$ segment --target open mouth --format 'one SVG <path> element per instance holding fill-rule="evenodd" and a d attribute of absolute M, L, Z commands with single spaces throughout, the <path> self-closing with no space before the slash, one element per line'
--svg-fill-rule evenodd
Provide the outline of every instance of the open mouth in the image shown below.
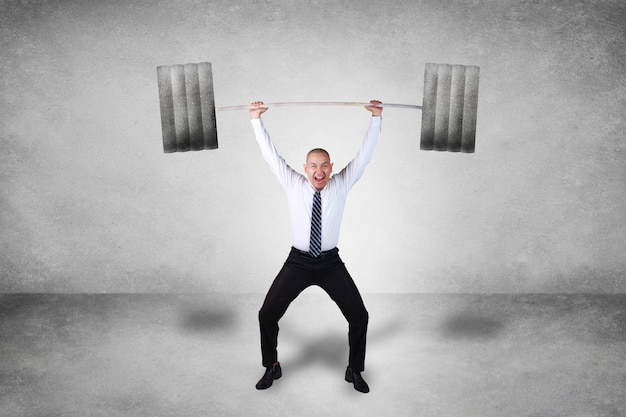
<path fill-rule="evenodd" d="M 314 180 L 316 184 L 322 184 L 324 180 L 325 176 L 317 177 L 318 176 L 314 177 Z"/>

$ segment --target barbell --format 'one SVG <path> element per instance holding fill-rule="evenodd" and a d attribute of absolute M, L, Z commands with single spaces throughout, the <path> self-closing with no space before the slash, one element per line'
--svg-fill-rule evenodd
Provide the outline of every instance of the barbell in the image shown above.
<path fill-rule="evenodd" d="M 250 105 L 215 107 L 212 67 L 210 62 L 157 66 L 157 74 L 164 153 L 168 153 L 218 148 L 216 111 L 241 110 L 250 109 Z M 401 108 L 422 110 L 420 150 L 430 150 L 471 153 L 475 151 L 475 142 L 479 77 L 479 66 L 474 66 L 426 63 L 425 67 L 422 105 L 383 103 L 383 108 Z M 266 107 L 295 106 L 366 106 L 370 103 L 354 102 L 279 102 L 263 104 Z"/>

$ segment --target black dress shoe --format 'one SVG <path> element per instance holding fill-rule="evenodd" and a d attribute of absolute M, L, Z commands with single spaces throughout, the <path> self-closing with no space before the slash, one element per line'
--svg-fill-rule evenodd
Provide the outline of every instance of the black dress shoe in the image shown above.
<path fill-rule="evenodd" d="M 282 371 L 279 363 L 267 368 L 264 376 L 260 379 L 256 385 L 256 389 L 262 390 L 268 388 L 272 386 L 274 380 L 279 379 L 282 375 Z"/>
<path fill-rule="evenodd" d="M 370 390 L 368 385 L 362 377 L 360 372 L 354 372 L 349 366 L 346 371 L 345 378 L 346 381 L 354 384 L 354 388 L 358 391 L 364 393 L 368 393 Z"/>

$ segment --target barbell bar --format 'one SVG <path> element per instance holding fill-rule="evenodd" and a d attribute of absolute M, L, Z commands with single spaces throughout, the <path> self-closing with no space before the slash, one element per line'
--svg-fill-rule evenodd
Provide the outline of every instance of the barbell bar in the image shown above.
<path fill-rule="evenodd" d="M 251 109 L 251 105 L 243 105 L 220 107 L 215 107 L 212 68 L 211 62 L 157 66 L 157 74 L 164 152 L 169 153 L 218 148 L 216 111 L 241 110 Z M 401 108 L 422 110 L 422 117 L 420 143 L 420 150 L 430 150 L 471 153 L 475 151 L 475 144 L 479 75 L 479 66 L 473 66 L 427 63 L 425 67 L 423 98 L 422 105 L 383 103 L 383 108 Z M 356 102 L 280 102 L 264 104 L 264 107 L 297 106 L 367 106 L 370 103 Z"/>
<path fill-rule="evenodd" d="M 274 103 L 264 103 L 263 108 L 287 106 L 371 106 L 371 103 L 359 102 L 276 102 Z M 405 104 L 383 103 L 385 104 L 375 107 L 389 107 L 415 109 L 422 109 L 422 106 Z M 251 109 L 251 105 L 238 105 L 234 106 L 216 107 L 216 111 L 240 110 Z"/>

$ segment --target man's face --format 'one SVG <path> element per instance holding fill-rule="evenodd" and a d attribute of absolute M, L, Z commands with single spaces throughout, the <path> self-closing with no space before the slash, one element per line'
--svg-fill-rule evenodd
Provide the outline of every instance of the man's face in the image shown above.
<path fill-rule="evenodd" d="M 304 165 L 305 172 L 310 182 L 316 190 L 322 190 L 329 180 L 332 170 L 332 164 L 327 154 L 323 152 L 313 152 L 308 155 L 306 163 Z"/>

